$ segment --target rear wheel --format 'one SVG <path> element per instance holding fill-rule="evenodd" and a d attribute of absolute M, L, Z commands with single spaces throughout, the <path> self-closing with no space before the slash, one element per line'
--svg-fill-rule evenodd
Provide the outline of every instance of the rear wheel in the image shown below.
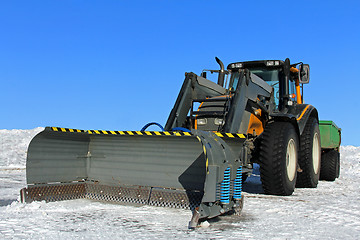
<path fill-rule="evenodd" d="M 298 144 L 298 137 L 294 127 L 290 122 L 274 122 L 267 125 L 262 135 L 260 146 L 260 155 L 259 159 L 260 169 L 260 173 L 263 189 L 266 194 L 279 195 L 291 195 L 293 192 L 295 187 L 297 172 Z"/>
<path fill-rule="evenodd" d="M 320 177 L 321 180 L 333 181 L 337 178 L 339 177 L 340 169 L 340 161 L 339 152 L 335 150 L 330 150 L 323 153 L 322 156 L 321 166 Z"/>
<path fill-rule="evenodd" d="M 308 121 L 302 134 L 300 138 L 299 164 L 300 169 L 301 169 L 297 176 L 296 187 L 309 188 L 316 188 L 319 180 L 321 161 L 321 152 L 320 135 L 319 126 L 318 122 L 316 118 L 312 117 Z"/>

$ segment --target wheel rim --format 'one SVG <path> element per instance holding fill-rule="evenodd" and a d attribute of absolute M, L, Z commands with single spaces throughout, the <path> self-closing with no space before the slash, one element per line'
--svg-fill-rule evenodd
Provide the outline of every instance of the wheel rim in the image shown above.
<path fill-rule="evenodd" d="M 320 165 L 320 161 L 321 157 L 320 156 L 321 152 L 320 151 L 320 147 L 319 136 L 317 132 L 315 132 L 313 139 L 312 153 L 313 167 L 313 168 L 316 175 L 319 171 Z"/>
<path fill-rule="evenodd" d="M 288 143 L 286 157 L 286 163 L 287 175 L 290 181 L 294 181 L 292 180 L 295 178 L 296 170 L 296 162 L 297 156 L 295 142 L 293 139 L 290 139 L 290 141 Z"/>

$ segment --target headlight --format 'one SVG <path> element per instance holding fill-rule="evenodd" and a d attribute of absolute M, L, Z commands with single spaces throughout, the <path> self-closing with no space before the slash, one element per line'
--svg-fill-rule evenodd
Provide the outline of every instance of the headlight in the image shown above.
<path fill-rule="evenodd" d="M 224 120 L 219 118 L 215 118 L 214 120 L 214 124 L 217 125 L 222 125 L 226 122 Z"/>
<path fill-rule="evenodd" d="M 266 61 L 266 66 L 279 66 L 280 64 L 280 62 L 278 61 Z"/>
<path fill-rule="evenodd" d="M 231 67 L 232 69 L 237 68 L 242 68 L 243 64 L 242 66 L 242 63 L 234 63 L 230 65 L 232 66 Z"/>
<path fill-rule="evenodd" d="M 200 118 L 198 119 L 197 120 L 197 125 L 206 125 L 207 123 L 207 119 L 205 118 Z"/>
<path fill-rule="evenodd" d="M 266 66 L 274 66 L 274 61 L 267 61 L 266 64 Z"/>

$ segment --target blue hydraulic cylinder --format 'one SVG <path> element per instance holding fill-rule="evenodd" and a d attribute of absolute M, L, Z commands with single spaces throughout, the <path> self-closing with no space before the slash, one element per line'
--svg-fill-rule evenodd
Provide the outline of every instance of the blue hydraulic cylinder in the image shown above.
<path fill-rule="evenodd" d="M 224 179 L 221 183 L 220 188 L 220 202 L 224 204 L 229 204 L 230 202 L 230 167 L 228 167 L 224 172 Z"/>
<path fill-rule="evenodd" d="M 233 198 L 236 200 L 240 200 L 242 196 L 242 167 L 240 166 L 237 170 L 236 177 L 234 181 L 233 190 Z"/>

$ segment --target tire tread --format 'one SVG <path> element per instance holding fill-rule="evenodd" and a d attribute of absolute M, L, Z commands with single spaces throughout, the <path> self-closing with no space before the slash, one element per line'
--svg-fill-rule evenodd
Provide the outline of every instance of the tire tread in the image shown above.
<path fill-rule="evenodd" d="M 313 144 L 312 145 L 313 138 L 313 132 L 312 130 L 314 125 L 314 131 L 318 131 L 319 134 L 317 119 L 313 117 L 311 117 L 306 124 L 305 128 L 302 135 L 300 137 L 299 165 L 299 166 L 302 171 L 298 173 L 296 183 L 296 187 L 301 188 L 316 188 L 318 183 L 319 177 L 319 173 L 314 175 L 313 168 L 312 150 Z"/>
<path fill-rule="evenodd" d="M 266 194 L 279 195 L 285 196 L 292 194 L 294 189 L 289 189 L 284 182 L 284 177 L 287 177 L 282 166 L 282 158 L 286 151 L 287 147 L 287 142 L 285 142 L 285 135 L 289 130 L 290 126 L 292 127 L 291 123 L 283 122 L 274 122 L 267 125 L 263 133 L 260 140 L 259 159 L 260 169 L 260 173 L 263 189 Z"/>
<path fill-rule="evenodd" d="M 339 171 L 340 167 L 339 162 L 339 153 L 335 150 L 331 150 L 324 152 L 322 155 L 321 169 L 320 174 L 320 179 L 322 180 L 331 181 L 335 181 L 335 180 L 339 175 Z"/>

